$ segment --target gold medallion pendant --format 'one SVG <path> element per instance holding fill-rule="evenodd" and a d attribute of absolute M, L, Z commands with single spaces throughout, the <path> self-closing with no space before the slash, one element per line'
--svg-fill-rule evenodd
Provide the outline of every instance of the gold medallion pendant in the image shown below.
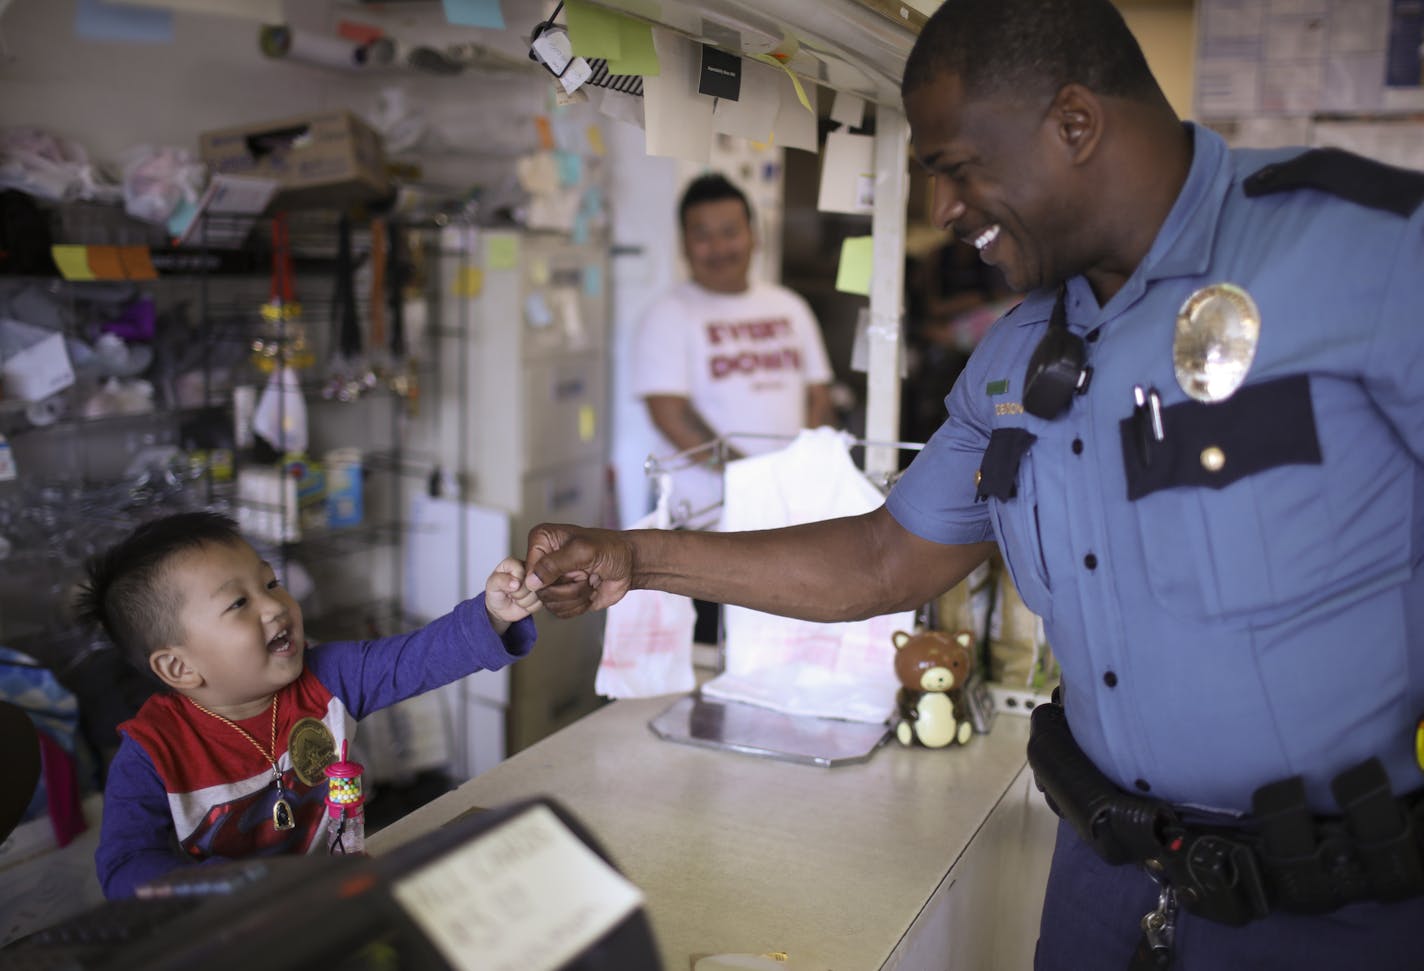
<path fill-rule="evenodd" d="M 1258 307 L 1245 289 L 1230 283 L 1217 283 L 1197 290 L 1188 297 L 1176 317 L 1173 350 L 1175 374 L 1180 387 L 1189 397 L 1204 403 L 1220 402 L 1230 397 L 1243 383 L 1253 361 L 1259 340 L 1261 320 Z"/>
<path fill-rule="evenodd" d="M 294 724 L 289 733 L 288 750 L 294 774 L 306 786 L 315 786 L 325 782 L 324 768 L 337 760 L 335 740 L 331 732 L 322 721 L 305 716 Z"/>

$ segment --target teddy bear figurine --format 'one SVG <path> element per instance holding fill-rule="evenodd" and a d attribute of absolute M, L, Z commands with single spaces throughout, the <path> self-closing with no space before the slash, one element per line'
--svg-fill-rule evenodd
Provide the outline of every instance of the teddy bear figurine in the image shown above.
<path fill-rule="evenodd" d="M 897 694 L 899 719 L 895 734 L 902 745 L 910 746 L 916 743 L 929 748 L 941 748 L 953 743 L 966 744 L 973 732 L 973 725 L 962 714 L 962 690 L 971 672 L 973 635 L 964 631 L 952 634 L 935 629 L 911 633 L 895 631 L 891 638 L 896 649 L 894 667 L 901 687 Z"/>

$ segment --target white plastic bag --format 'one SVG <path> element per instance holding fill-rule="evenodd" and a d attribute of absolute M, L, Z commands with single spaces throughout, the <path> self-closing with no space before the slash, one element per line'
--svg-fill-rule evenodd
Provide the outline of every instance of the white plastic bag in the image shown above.
<path fill-rule="evenodd" d="M 260 397 L 253 416 L 253 430 L 280 453 L 304 453 L 308 445 L 308 427 L 306 406 L 297 372 L 288 366 L 274 371 Z"/>
<path fill-rule="evenodd" d="M 602 656 L 595 678 L 595 692 L 602 696 L 613 698 L 634 698 L 691 691 L 695 684 L 692 659 L 692 649 L 696 612 L 689 598 L 654 590 L 631 590 L 607 611 Z M 635 529 L 668 527 L 667 500 L 668 490 L 660 492 L 659 508 L 630 527 Z"/>
<path fill-rule="evenodd" d="M 76 198 L 106 202 L 117 201 L 121 194 L 119 187 L 109 182 L 91 165 L 86 150 L 77 142 L 33 127 L 16 127 L 0 130 L 0 188 L 13 188 L 37 197 L 57 201 Z"/>
<path fill-rule="evenodd" d="M 196 204 L 205 179 L 206 167 L 187 149 L 141 145 L 128 150 L 122 155 L 123 173 L 123 195 L 126 212 L 132 217 L 163 225 L 182 203 Z"/>

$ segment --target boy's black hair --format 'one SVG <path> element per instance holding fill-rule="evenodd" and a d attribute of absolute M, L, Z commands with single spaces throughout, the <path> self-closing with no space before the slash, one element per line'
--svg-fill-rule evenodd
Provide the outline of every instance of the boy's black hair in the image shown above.
<path fill-rule="evenodd" d="M 178 617 L 182 605 L 166 573 L 175 554 L 195 550 L 206 544 L 235 544 L 244 542 L 233 519 L 219 513 L 200 511 L 170 515 L 140 525 L 130 535 L 111 548 L 91 557 L 86 564 L 87 581 L 82 585 L 75 604 L 81 619 L 98 624 L 134 665 L 147 673 L 149 654 L 163 646 L 180 642 L 183 634 Z"/>
<path fill-rule="evenodd" d="M 1028 98 L 1051 97 L 1069 83 L 1078 83 L 1099 94 L 1149 102 L 1163 97 L 1138 43 L 1111 0 L 946 0 L 932 15 L 921 32 L 908 59 L 902 79 L 902 97 L 948 73 L 958 78 L 969 98 L 1019 93 Z"/>
<path fill-rule="evenodd" d="M 679 206 L 679 225 L 685 229 L 687 213 L 693 207 L 700 204 L 728 199 L 735 199 L 741 202 L 747 215 L 749 226 L 753 220 L 751 206 L 745 194 L 735 185 L 719 173 L 707 173 L 693 180 L 684 191 Z"/>

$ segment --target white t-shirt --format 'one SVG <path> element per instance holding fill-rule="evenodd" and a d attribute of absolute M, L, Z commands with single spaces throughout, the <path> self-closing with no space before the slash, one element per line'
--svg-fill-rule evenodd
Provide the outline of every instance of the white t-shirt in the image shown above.
<path fill-rule="evenodd" d="M 778 285 L 754 284 L 740 294 L 716 293 L 689 281 L 678 285 L 648 308 L 638 327 L 633 350 L 632 383 L 637 396 L 664 395 L 686 397 L 717 436 L 739 433 L 772 434 L 792 438 L 805 426 L 807 386 L 828 383 L 833 377 L 820 329 L 806 301 L 791 291 Z M 720 498 L 720 478 L 694 485 L 691 475 L 680 475 L 677 491 L 693 501 L 694 508 Z M 734 439 L 732 445 L 746 455 L 784 448 L 788 441 Z M 674 454 L 678 449 L 664 439 L 660 455 Z"/>

